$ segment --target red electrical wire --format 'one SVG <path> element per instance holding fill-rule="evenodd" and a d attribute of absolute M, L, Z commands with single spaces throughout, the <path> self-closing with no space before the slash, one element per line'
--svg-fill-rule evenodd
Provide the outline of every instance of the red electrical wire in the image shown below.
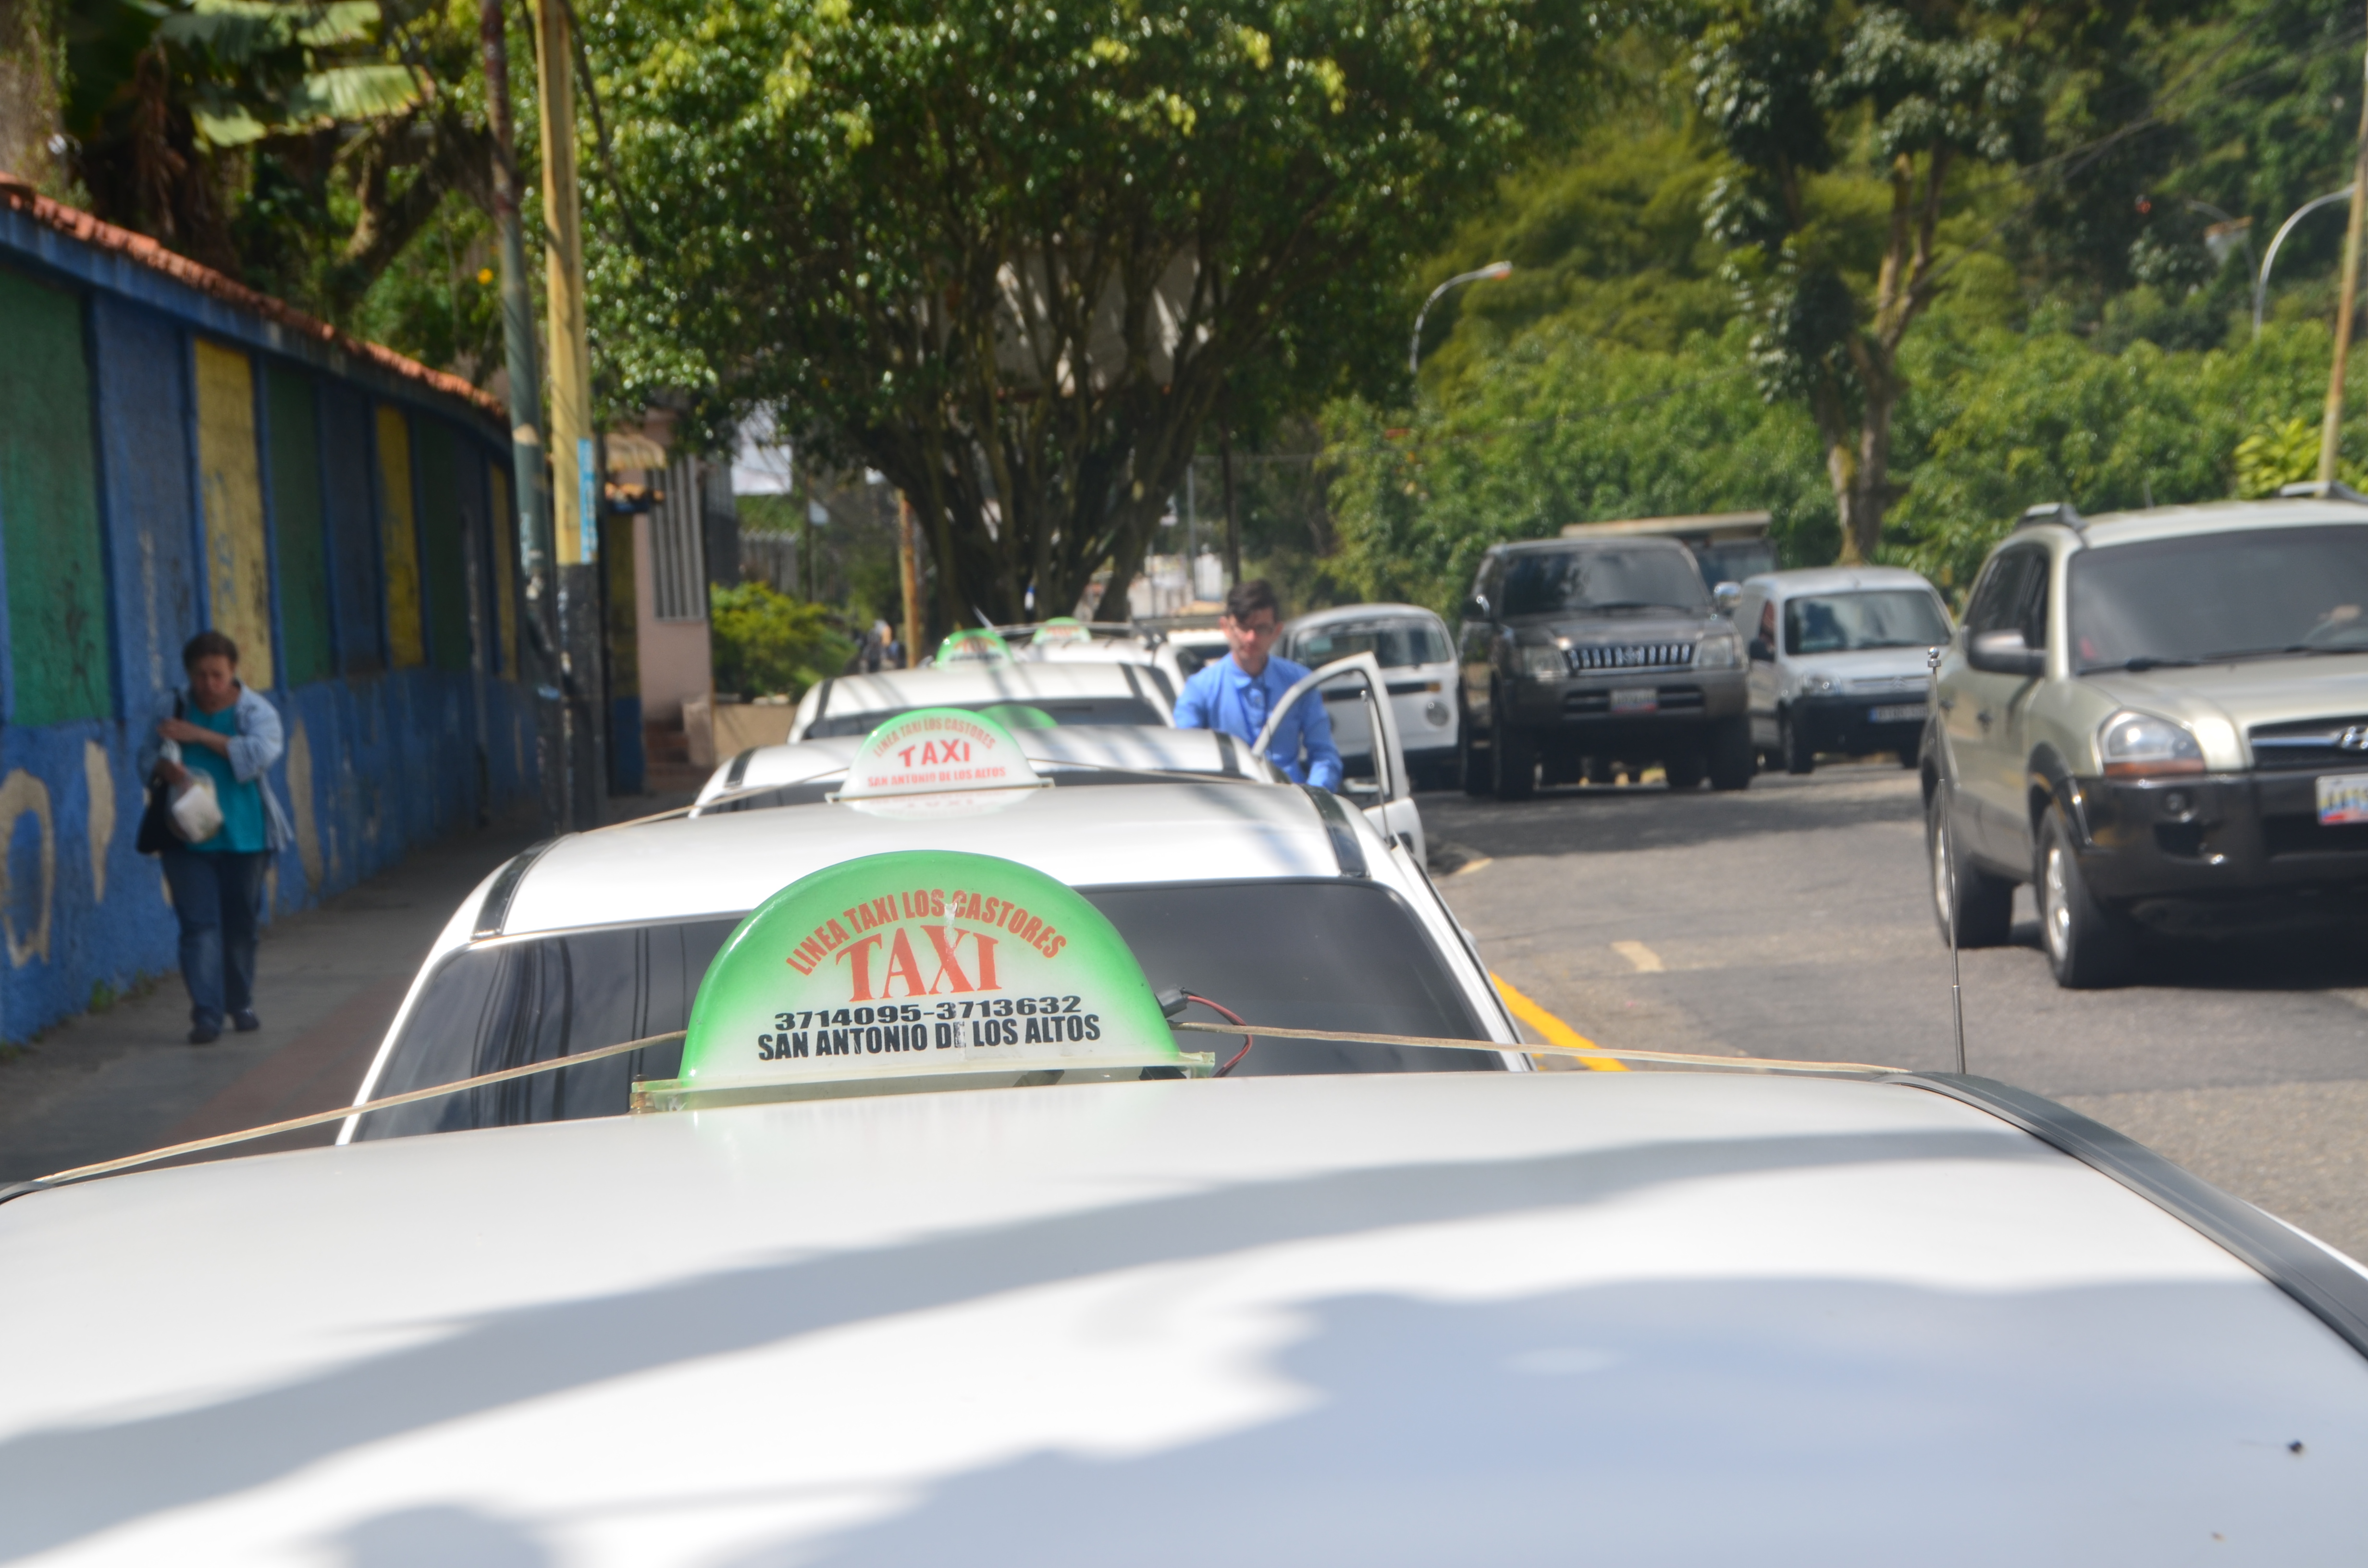
<path fill-rule="evenodd" d="M 1244 1028 L 1244 1044 L 1235 1054 L 1215 1071 L 1213 1077 L 1226 1076 L 1239 1062 L 1248 1054 L 1255 1043 L 1255 1036 L 1250 1033 L 1245 1020 L 1228 1008 L 1208 998 L 1186 993 L 1186 1001 L 1200 1004 L 1221 1015 L 1231 1023 Z"/>

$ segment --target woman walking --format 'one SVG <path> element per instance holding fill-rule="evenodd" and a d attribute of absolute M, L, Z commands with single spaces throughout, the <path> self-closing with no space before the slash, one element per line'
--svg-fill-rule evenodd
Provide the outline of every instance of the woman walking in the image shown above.
<path fill-rule="evenodd" d="M 188 686 L 174 695 L 174 713 L 155 725 L 154 740 L 143 745 L 143 776 L 178 787 L 193 774 L 203 774 L 213 786 L 223 821 L 214 835 L 196 844 L 174 843 L 160 857 L 179 928 L 179 964 L 191 1001 L 189 1044 L 205 1045 L 218 1040 L 225 1017 L 242 1033 L 261 1027 L 252 1005 L 258 924 L 266 871 L 272 856 L 292 840 L 292 829 L 265 775 L 283 751 L 282 725 L 272 705 L 237 680 L 238 648 L 228 636 L 210 630 L 191 639 L 183 651 Z"/>

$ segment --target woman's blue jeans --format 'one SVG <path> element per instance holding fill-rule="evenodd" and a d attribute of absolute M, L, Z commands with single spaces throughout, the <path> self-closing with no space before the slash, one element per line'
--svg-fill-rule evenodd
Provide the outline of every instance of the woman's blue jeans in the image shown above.
<path fill-rule="evenodd" d="M 260 904 L 269 854 L 203 851 L 167 847 L 160 856 L 179 927 L 179 961 L 190 999 L 193 1025 L 219 1029 L 226 1014 L 251 1010 Z"/>

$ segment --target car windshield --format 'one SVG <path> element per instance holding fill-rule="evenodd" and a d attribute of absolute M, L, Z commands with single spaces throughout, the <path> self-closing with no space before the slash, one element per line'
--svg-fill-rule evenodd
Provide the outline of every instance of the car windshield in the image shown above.
<path fill-rule="evenodd" d="M 1181 987 L 1223 1003 L 1253 1024 L 1480 1040 L 1487 1037 L 1457 983 L 1411 911 L 1395 892 L 1369 881 L 1307 880 L 1079 889 L 1126 938 L 1155 990 Z M 371 1091 L 381 1097 L 684 1028 L 700 979 L 740 917 L 568 933 L 463 949 L 441 960 L 416 1000 Z M 679 1070 L 679 1043 L 368 1115 L 355 1135 L 376 1138 L 624 1114 L 632 1080 L 673 1077 Z M 1235 1075 L 1497 1070 L 1502 1059 L 1480 1052 L 1261 1039 Z"/>
<path fill-rule="evenodd" d="M 1574 610 L 1656 608 L 1707 611 L 1711 600 L 1691 554 L 1680 547 L 1616 546 L 1513 554 L 1508 564 L 1502 614 L 1516 616 Z"/>
<path fill-rule="evenodd" d="M 1294 639 L 1289 657 L 1313 667 L 1371 652 L 1384 669 L 1450 663 L 1452 657 L 1443 632 L 1428 622 L 1409 619 L 1379 622 L 1331 625 L 1304 631 Z"/>
<path fill-rule="evenodd" d="M 2273 655 L 2368 652 L 2368 525 L 2338 525 L 2207 534 L 2082 551 L 2071 556 L 2066 586 L 2069 630 L 2077 668 L 2081 672 Z"/>
<path fill-rule="evenodd" d="M 1929 592 L 1918 589 L 1849 592 L 1787 600 L 1784 612 L 1785 653 L 1796 655 L 1888 648 L 1930 647 L 1946 642 L 1951 635 L 1939 605 Z"/>
<path fill-rule="evenodd" d="M 953 708 L 972 711 L 996 711 L 998 718 L 1007 718 L 1006 710 L 1022 710 L 1030 716 L 1022 722 L 1025 727 L 1102 725 L 1167 728 L 1167 721 L 1150 701 L 1140 698 L 1112 696 L 1100 698 L 1025 699 L 996 698 L 972 701 L 933 702 L 927 706 Z M 868 735 L 874 728 L 913 709 L 902 708 L 826 716 L 815 721 L 804 733 L 807 739 Z"/>

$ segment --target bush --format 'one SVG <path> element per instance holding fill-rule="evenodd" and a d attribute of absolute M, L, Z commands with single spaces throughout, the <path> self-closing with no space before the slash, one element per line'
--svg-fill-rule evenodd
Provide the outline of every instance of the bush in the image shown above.
<path fill-rule="evenodd" d="M 747 582 L 733 587 L 711 586 L 711 633 L 715 687 L 719 691 L 750 697 L 779 694 L 795 699 L 818 681 L 839 673 L 855 653 L 855 644 L 833 627 L 824 606 L 786 597 L 763 582 Z"/>

